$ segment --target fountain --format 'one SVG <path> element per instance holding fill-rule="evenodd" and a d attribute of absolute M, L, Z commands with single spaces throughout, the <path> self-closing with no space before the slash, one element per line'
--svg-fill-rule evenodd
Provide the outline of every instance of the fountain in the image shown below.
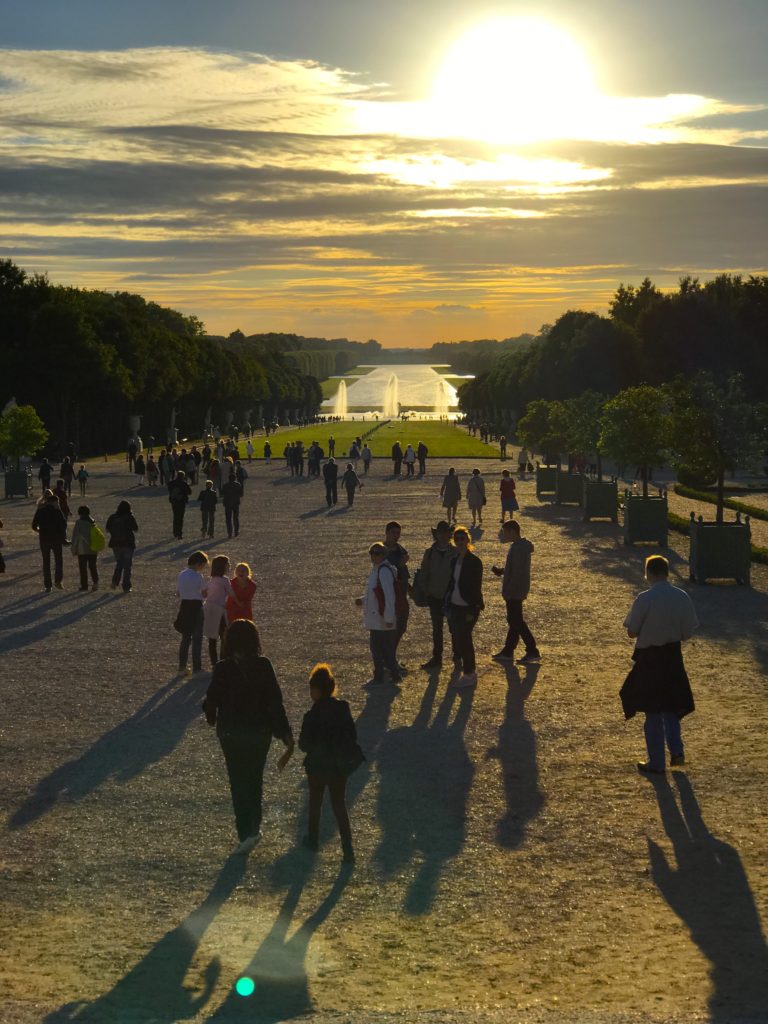
<path fill-rule="evenodd" d="M 382 411 L 384 417 L 388 419 L 393 419 L 398 417 L 399 413 L 399 393 L 398 377 L 392 372 L 385 387 Z"/>
<path fill-rule="evenodd" d="M 341 380 L 333 403 L 333 415 L 343 419 L 347 418 L 347 386 L 346 381 Z"/>
<path fill-rule="evenodd" d="M 444 419 L 448 417 L 450 396 L 448 383 L 444 378 L 440 378 L 436 384 L 436 390 L 433 414 L 435 417 Z"/>

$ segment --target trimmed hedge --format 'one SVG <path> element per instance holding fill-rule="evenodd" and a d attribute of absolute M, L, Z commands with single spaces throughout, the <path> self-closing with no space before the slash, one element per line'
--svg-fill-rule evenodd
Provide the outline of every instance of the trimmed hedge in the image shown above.
<path fill-rule="evenodd" d="M 689 536 L 690 534 L 690 518 L 686 518 L 672 513 L 668 513 L 668 524 L 670 529 L 676 532 Z M 768 548 L 766 548 L 751 544 L 751 561 L 762 564 L 768 565 Z"/>
<path fill-rule="evenodd" d="M 730 509 L 760 520 L 768 521 L 768 510 L 742 502 L 736 499 L 725 497 L 723 506 Z M 676 482 L 674 489 L 675 493 L 681 496 L 716 505 L 718 499 L 710 492 L 700 491 Z"/>

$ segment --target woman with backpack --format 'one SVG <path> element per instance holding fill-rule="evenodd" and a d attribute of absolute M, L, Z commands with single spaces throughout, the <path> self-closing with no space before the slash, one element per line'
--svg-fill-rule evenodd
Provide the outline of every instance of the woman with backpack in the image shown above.
<path fill-rule="evenodd" d="M 70 545 L 73 556 L 77 556 L 80 575 L 80 584 L 79 591 L 88 591 L 88 575 L 89 571 L 92 582 L 91 591 L 97 591 L 99 578 L 97 566 L 98 552 L 105 547 L 105 537 L 92 518 L 89 506 L 83 505 L 78 508 L 78 519 L 73 526 Z"/>
<path fill-rule="evenodd" d="M 135 534 L 138 530 L 138 525 L 132 512 L 130 502 L 124 500 L 119 503 L 115 512 L 106 520 L 105 529 L 110 536 L 109 547 L 113 550 L 116 562 L 111 584 L 112 589 L 116 589 L 122 583 L 122 590 L 127 593 L 132 589 L 131 580 L 133 556 L 136 544 L 135 539 Z"/>

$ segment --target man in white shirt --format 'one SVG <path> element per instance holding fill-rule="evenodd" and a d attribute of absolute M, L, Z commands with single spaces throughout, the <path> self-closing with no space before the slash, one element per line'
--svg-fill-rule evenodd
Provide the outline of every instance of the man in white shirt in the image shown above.
<path fill-rule="evenodd" d="M 357 599 L 356 604 L 363 608 L 364 627 L 369 630 L 374 673 L 370 682 L 378 684 L 384 682 L 384 670 L 388 669 L 393 683 L 399 683 L 402 677 L 395 655 L 397 638 L 394 579 L 396 570 L 387 562 L 387 550 L 383 543 L 374 543 L 369 549 L 372 566 L 368 577 L 365 595 Z"/>
<path fill-rule="evenodd" d="M 644 730 L 649 760 L 637 764 L 639 772 L 653 775 L 665 773 L 665 740 L 670 753 L 672 767 L 683 765 L 685 760 L 680 721 L 687 714 L 694 710 L 694 702 L 682 657 L 681 642 L 690 638 L 698 625 L 695 609 L 688 594 L 668 582 L 669 562 L 662 556 L 651 556 L 645 562 L 645 573 L 650 589 L 637 596 L 624 622 L 629 637 L 636 640 L 633 658 L 635 664 L 620 693 L 626 718 L 631 718 L 638 710 L 646 713 Z"/>

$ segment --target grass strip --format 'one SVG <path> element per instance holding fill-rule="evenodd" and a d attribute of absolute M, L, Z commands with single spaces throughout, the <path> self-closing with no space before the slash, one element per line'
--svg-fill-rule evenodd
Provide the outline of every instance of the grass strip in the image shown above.
<path fill-rule="evenodd" d="M 730 509 L 760 520 L 768 521 L 768 510 L 742 502 L 736 499 L 725 497 L 723 506 Z M 697 490 L 681 484 L 674 484 L 675 494 L 715 505 L 717 504 L 716 496 L 710 492 Z"/>

